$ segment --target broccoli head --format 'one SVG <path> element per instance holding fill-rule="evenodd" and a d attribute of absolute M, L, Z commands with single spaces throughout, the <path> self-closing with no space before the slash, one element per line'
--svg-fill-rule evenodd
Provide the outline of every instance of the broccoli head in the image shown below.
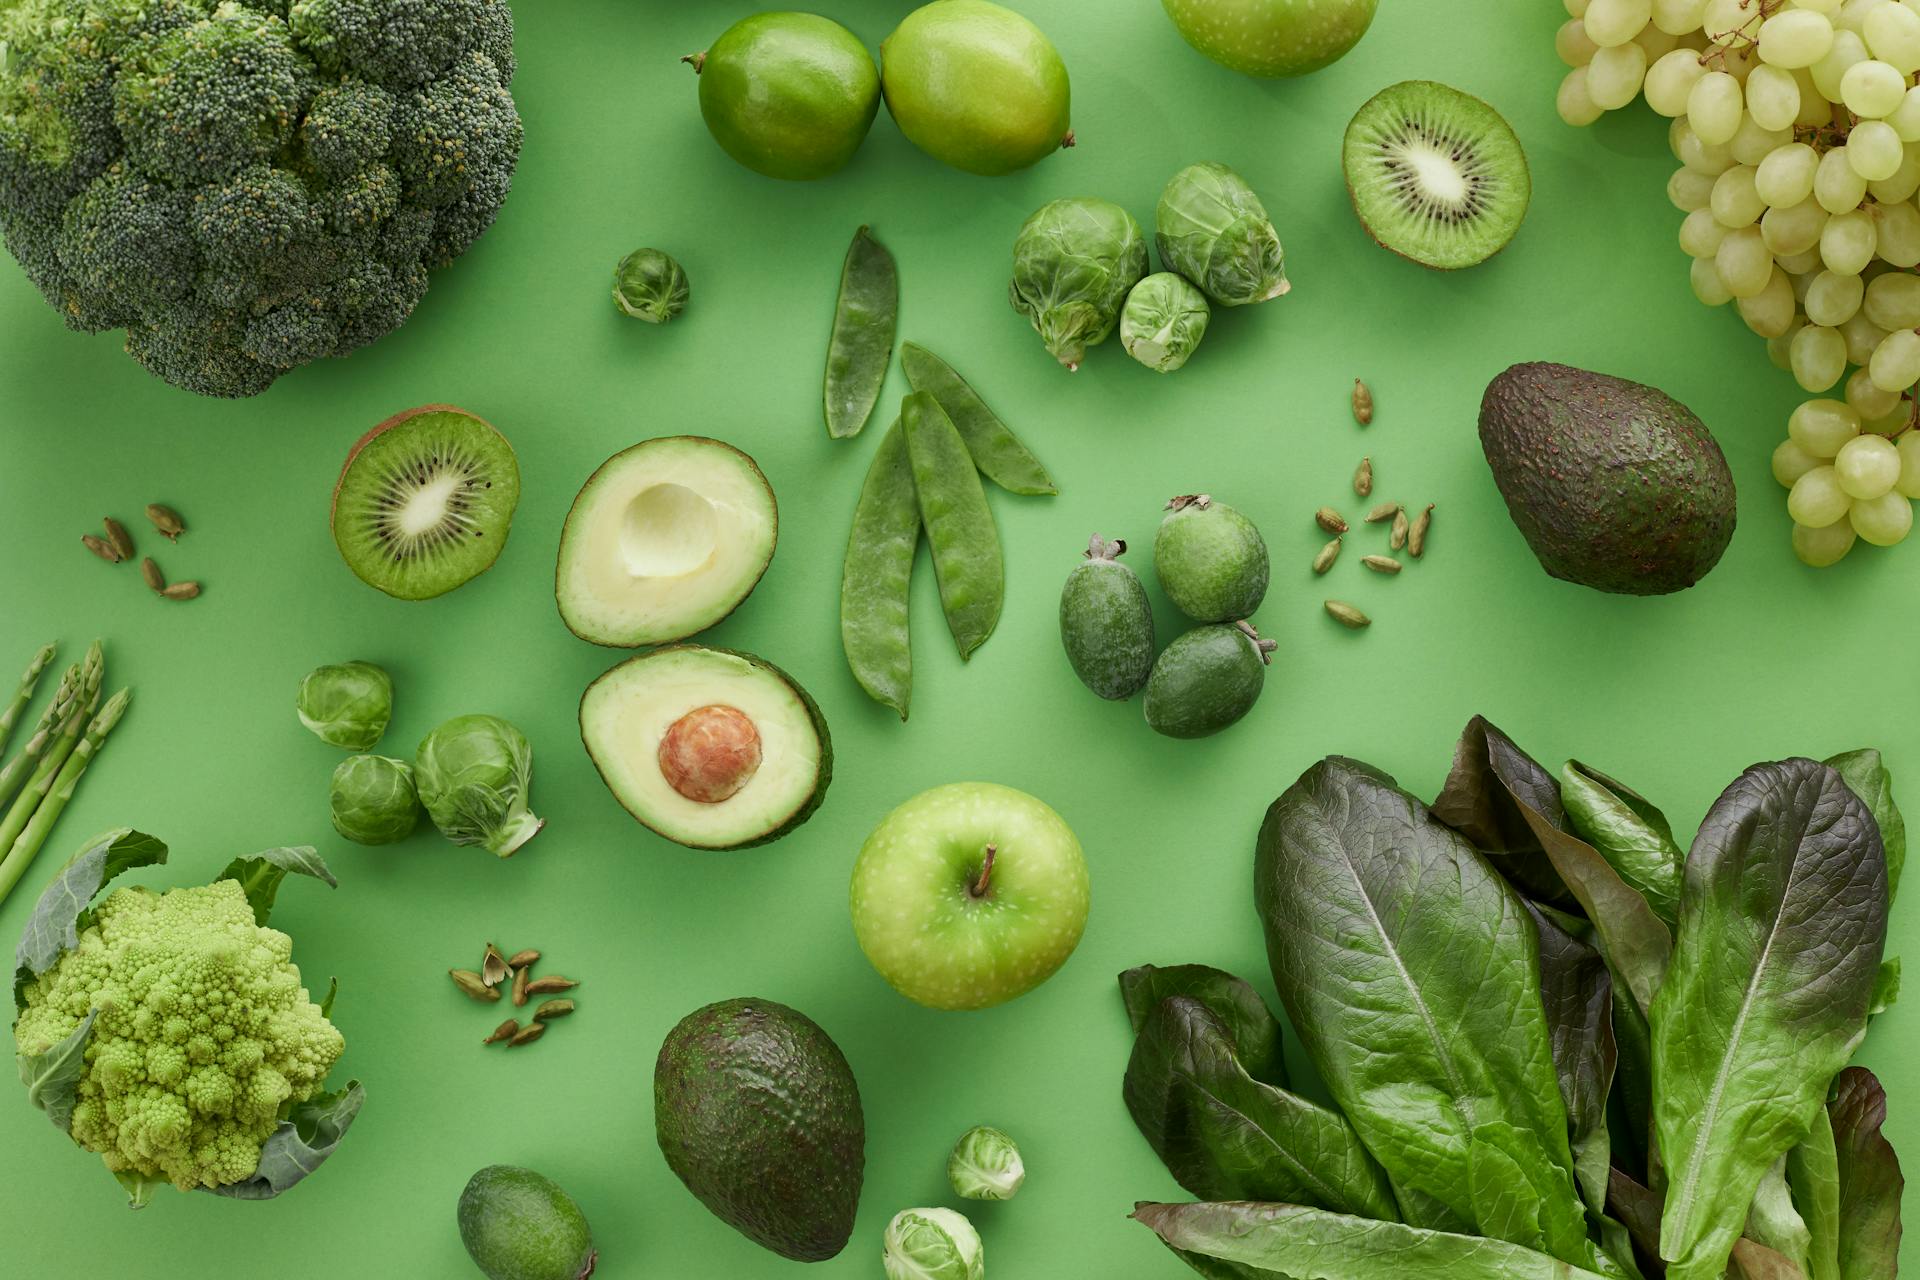
<path fill-rule="evenodd" d="M 501 0 L 0 0 L 0 238 L 70 327 L 87 332 L 124 328 L 128 354 L 166 381 L 201 394 L 242 397 L 263 391 L 284 371 L 370 343 L 404 322 L 425 293 L 427 269 L 448 265 L 490 226 L 509 190 L 523 138 L 508 84 L 514 71 L 511 11 Z"/>

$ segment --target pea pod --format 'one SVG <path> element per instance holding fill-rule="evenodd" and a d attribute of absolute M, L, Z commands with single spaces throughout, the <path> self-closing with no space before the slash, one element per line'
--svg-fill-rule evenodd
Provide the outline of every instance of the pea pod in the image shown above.
<path fill-rule="evenodd" d="M 907 720 L 911 688 L 911 656 L 909 638 L 909 587 L 922 522 L 902 424 L 897 419 L 886 433 L 871 464 L 858 503 L 844 563 L 841 603 L 842 646 L 855 679 L 873 699 L 896 710 L 903 721 Z"/>
<path fill-rule="evenodd" d="M 970 386 L 945 360 L 927 349 L 909 341 L 901 347 L 902 367 L 914 391 L 931 393 L 959 431 L 978 469 L 997 485 L 1013 493 L 1028 496 L 1057 494 L 1058 490 L 1045 468 Z"/>
<path fill-rule="evenodd" d="M 998 536 L 976 468 L 957 429 L 932 394 L 921 392 L 907 396 L 903 404 L 902 419 L 922 522 L 926 529 L 945 616 L 963 660 L 991 635 L 999 617 L 1004 595 L 1003 559 Z"/>
<path fill-rule="evenodd" d="M 851 438 L 863 429 L 879 396 L 891 358 L 898 306 L 898 285 L 895 261 L 864 225 L 857 230 L 844 262 L 824 382 L 825 421 L 831 438 Z"/>

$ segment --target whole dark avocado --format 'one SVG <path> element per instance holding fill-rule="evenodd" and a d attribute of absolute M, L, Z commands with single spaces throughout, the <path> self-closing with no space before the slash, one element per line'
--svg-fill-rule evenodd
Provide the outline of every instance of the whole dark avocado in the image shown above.
<path fill-rule="evenodd" d="M 1717 564 L 1733 534 L 1736 516 L 1734 481 L 1718 444 L 1696 415 L 1658 389 L 1619 378 L 1554 363 L 1525 363 L 1508 368 L 1486 388 L 1478 421 L 1484 453 L 1511 517 L 1544 569 L 1552 576 L 1602 591 L 1639 595 L 1666 594 L 1692 586 Z"/>
<path fill-rule="evenodd" d="M 822 1261 L 836 1256 L 851 1237 L 862 1183 L 865 1128 L 857 1084 L 842 1051 L 819 1025 L 792 1008 L 765 999 L 743 998 L 709 1005 L 685 1017 L 666 1037 L 655 1066 L 656 1138 L 670 1168 L 710 1211 L 756 1243 L 795 1261 Z"/>

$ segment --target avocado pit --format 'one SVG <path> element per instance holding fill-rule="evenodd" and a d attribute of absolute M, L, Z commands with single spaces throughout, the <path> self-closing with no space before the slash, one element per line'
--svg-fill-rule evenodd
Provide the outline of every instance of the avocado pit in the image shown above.
<path fill-rule="evenodd" d="M 659 768 L 666 781 L 679 795 L 696 802 L 716 805 L 734 796 L 750 781 L 762 763 L 762 741 L 754 721 L 736 707 L 714 703 L 692 710 L 675 721 L 663 735 L 658 751 Z"/>

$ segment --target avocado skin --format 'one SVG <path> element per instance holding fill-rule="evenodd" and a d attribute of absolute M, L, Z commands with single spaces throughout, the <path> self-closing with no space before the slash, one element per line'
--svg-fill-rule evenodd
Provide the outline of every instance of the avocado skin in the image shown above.
<path fill-rule="evenodd" d="M 1700 419 L 1662 391 L 1631 381 L 1550 362 L 1514 365 L 1492 381 L 1484 395 L 1478 424 L 1483 451 L 1513 520 L 1544 569 L 1555 577 L 1609 593 L 1663 595 L 1692 586 L 1716 565 L 1734 533 L 1736 515 L 1734 481 L 1719 446 Z"/>
<path fill-rule="evenodd" d="M 865 1128 L 857 1083 L 842 1052 L 822 1027 L 792 1008 L 765 999 L 743 998 L 711 1004 L 687 1016 L 669 1033 L 657 1059 L 654 1084 L 657 1140 L 671 1170 L 712 1213 L 763 1247 L 795 1261 L 823 1261 L 840 1253 L 852 1233 L 862 1184 Z"/>
<path fill-rule="evenodd" d="M 492 1165 L 475 1172 L 458 1201 L 457 1218 L 461 1237 L 477 1267 L 492 1280 L 584 1280 L 592 1274 L 596 1260 L 590 1229 L 580 1208 L 561 1187 L 537 1172 L 512 1166 Z"/>

